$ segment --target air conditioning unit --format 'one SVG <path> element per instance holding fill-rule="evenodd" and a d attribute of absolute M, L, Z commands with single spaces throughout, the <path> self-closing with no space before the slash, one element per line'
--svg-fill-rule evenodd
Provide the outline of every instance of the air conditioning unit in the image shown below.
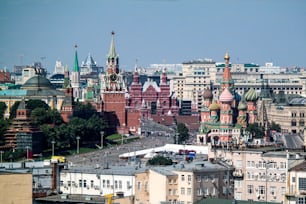
<path fill-rule="evenodd" d="M 88 201 L 92 200 L 92 197 L 88 196 L 87 197 L 86 195 L 85 200 Z"/>
<path fill-rule="evenodd" d="M 90 187 L 88 185 L 87 187 L 88 191 Z"/>

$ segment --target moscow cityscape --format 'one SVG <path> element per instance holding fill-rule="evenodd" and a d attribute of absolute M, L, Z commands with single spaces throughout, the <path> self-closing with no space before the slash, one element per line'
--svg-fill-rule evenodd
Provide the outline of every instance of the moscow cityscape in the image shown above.
<path fill-rule="evenodd" d="M 1 0 L 0 6 L 0 204 L 13 204 L 93 203 L 102 204 L 245 204 L 249 203 L 306 204 L 306 45 L 306 2 L 302 0 L 291 1 L 281 0 L 234 1 L 218 0 L 214 1 L 154 0 L 91 0 L 42 1 L 36 0 Z"/>

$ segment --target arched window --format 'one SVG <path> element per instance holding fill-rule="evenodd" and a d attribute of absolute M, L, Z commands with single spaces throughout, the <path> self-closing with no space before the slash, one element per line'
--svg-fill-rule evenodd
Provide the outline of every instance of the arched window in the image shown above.
<path fill-rule="evenodd" d="M 302 118 L 299 122 L 299 126 L 304 126 L 304 120 Z"/>
<path fill-rule="evenodd" d="M 291 126 L 296 126 L 296 120 L 294 118 L 291 122 Z"/>

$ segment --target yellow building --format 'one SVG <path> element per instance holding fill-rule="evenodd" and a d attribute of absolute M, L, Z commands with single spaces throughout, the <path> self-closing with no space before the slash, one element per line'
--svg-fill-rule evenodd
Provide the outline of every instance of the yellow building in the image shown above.
<path fill-rule="evenodd" d="M 0 203 L 3 204 L 32 204 L 32 174 L 28 173 L 18 173 L 4 172 L 0 172 Z"/>

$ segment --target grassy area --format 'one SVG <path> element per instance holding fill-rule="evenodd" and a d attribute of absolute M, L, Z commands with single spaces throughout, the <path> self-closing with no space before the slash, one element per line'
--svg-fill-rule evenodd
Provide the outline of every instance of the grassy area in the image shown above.
<path fill-rule="evenodd" d="M 107 136 L 106 139 L 115 141 L 121 139 L 122 139 L 122 135 L 120 134 L 114 134 Z M 123 138 L 126 138 L 125 134 L 124 136 L 123 134 Z"/>

